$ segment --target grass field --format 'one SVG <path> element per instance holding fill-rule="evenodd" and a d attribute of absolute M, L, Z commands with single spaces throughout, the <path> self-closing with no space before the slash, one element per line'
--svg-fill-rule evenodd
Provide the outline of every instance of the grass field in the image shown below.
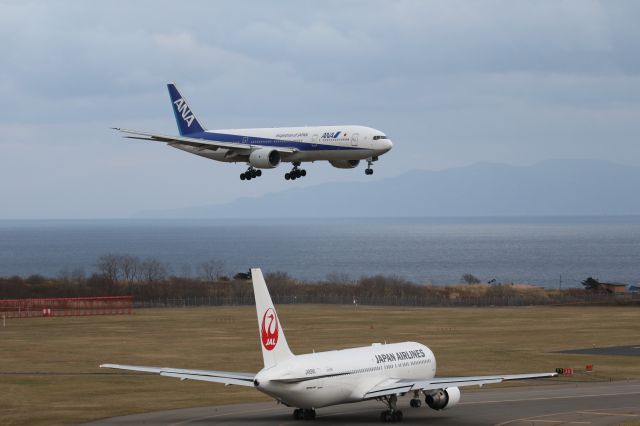
<path fill-rule="evenodd" d="M 258 339 L 256 313 L 253 307 L 203 308 L 139 310 L 130 316 L 47 318 L 8 320 L 5 328 L 0 328 L 0 424 L 71 424 L 104 417 L 156 410 L 266 400 L 265 396 L 251 389 L 114 371 L 96 368 L 101 362 L 256 372 L 261 368 L 262 361 Z M 294 354 L 364 345 L 374 342 L 420 341 L 436 353 L 439 375 L 459 375 L 553 371 L 557 367 L 572 367 L 579 371 L 574 377 L 551 380 L 600 380 L 640 378 L 640 363 L 638 357 L 625 357 L 557 354 L 553 351 L 599 346 L 640 344 L 640 309 L 623 307 L 423 308 L 323 306 L 313 305 L 287 305 L 279 307 L 279 315 Z M 582 373 L 586 364 L 594 364 L 595 373 Z"/>

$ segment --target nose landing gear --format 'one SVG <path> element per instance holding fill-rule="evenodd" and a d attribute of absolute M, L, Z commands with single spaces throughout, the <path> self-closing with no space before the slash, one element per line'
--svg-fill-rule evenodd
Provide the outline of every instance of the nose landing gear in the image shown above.
<path fill-rule="evenodd" d="M 372 157 L 368 159 L 367 160 L 367 167 L 365 170 L 365 174 L 367 175 L 371 175 L 373 174 L 372 163 L 378 160 L 378 157 Z"/>
<path fill-rule="evenodd" d="M 262 175 L 262 171 L 258 169 L 258 170 L 254 169 L 253 167 L 249 167 L 249 169 L 245 172 L 241 174 L 240 175 L 240 179 L 244 181 L 245 180 L 250 180 L 261 176 Z"/>

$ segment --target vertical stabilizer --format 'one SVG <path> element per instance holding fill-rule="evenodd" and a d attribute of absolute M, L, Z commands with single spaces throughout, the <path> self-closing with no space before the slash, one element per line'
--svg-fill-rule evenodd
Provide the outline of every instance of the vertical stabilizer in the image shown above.
<path fill-rule="evenodd" d="M 181 136 L 185 136 L 194 133 L 199 133 L 204 131 L 204 127 L 200 123 L 195 116 L 191 108 L 173 83 L 167 84 L 173 110 L 179 131 Z"/>
<path fill-rule="evenodd" d="M 269 293 L 261 269 L 257 268 L 251 270 L 256 306 L 260 338 L 265 368 L 270 367 L 278 363 L 294 356 L 290 350 Z"/>

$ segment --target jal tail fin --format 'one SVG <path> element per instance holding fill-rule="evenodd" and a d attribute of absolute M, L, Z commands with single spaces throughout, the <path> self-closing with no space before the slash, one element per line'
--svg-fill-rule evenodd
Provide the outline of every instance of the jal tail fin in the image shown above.
<path fill-rule="evenodd" d="M 281 362 L 294 356 L 290 350 L 267 287 L 261 269 L 256 268 L 251 270 L 256 306 L 260 338 L 265 369 Z"/>
<path fill-rule="evenodd" d="M 183 136 L 191 134 L 204 132 L 204 128 L 197 119 L 187 102 L 173 83 L 169 83 L 167 86 L 171 100 L 174 113 L 180 135 Z"/>

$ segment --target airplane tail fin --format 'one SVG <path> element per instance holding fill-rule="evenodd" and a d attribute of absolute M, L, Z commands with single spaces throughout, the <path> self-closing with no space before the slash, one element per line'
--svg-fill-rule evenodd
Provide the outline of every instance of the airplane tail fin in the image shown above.
<path fill-rule="evenodd" d="M 167 85 L 172 104 L 173 110 L 176 120 L 180 135 L 185 136 L 194 133 L 204 132 L 204 128 L 197 119 L 187 102 L 172 82 Z"/>
<path fill-rule="evenodd" d="M 255 299 L 264 365 L 267 368 L 294 356 L 290 350 L 273 304 L 261 270 L 262 269 L 256 268 L 251 270 Z"/>

